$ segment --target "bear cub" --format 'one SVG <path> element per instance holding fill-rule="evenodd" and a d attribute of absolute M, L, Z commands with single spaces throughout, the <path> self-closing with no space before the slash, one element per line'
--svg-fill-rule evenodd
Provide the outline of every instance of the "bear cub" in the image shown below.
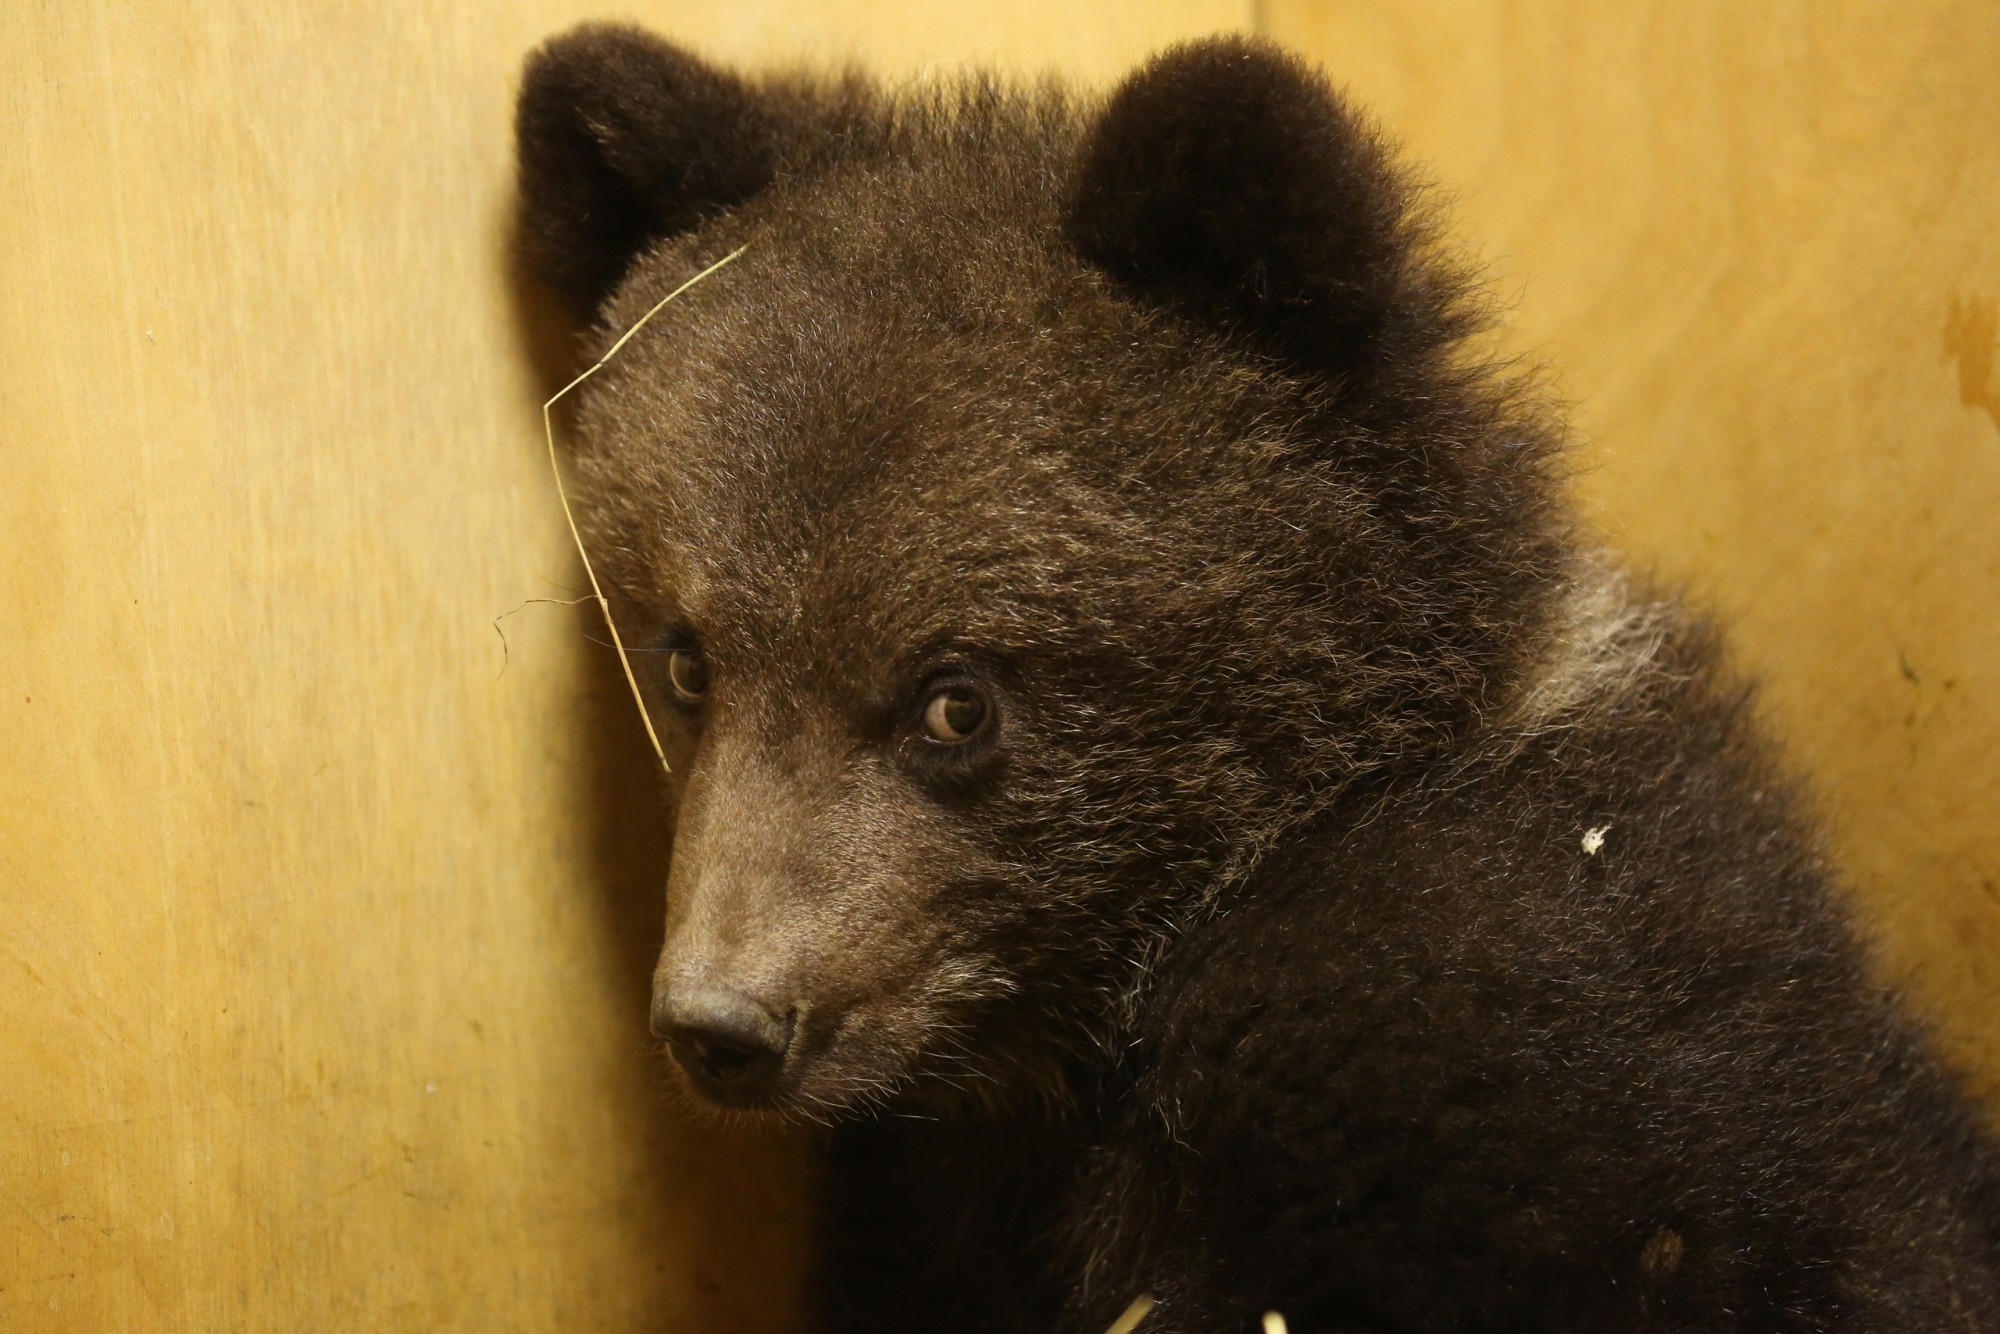
<path fill-rule="evenodd" d="M 1471 352 L 1481 305 L 1402 166 L 1318 73 L 1269 43 L 1227 36 L 1170 49 L 1104 96 L 971 74 L 889 88 L 858 74 L 739 76 L 633 28 L 589 25 L 530 57 L 517 113 L 523 255 L 583 323 L 592 360 L 678 284 L 740 246 L 743 254 L 664 308 L 576 398 L 583 531 L 672 762 L 675 838 L 652 1020 L 692 1090 L 712 1102 L 830 1124 L 818 1314 L 833 1330 L 1101 1331 L 1143 1293 L 1143 1331 L 1252 1331 L 1273 1310 L 1297 1331 L 2000 1331 L 2000 1172 L 1977 1120 L 1915 1026 L 1875 984 L 1814 835 L 1702 624 L 1579 539 L 1564 500 L 1560 425 L 1527 384 Z"/>

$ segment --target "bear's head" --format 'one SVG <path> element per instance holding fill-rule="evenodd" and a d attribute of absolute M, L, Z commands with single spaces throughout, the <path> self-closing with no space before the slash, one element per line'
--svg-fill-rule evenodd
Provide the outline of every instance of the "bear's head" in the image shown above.
<path fill-rule="evenodd" d="M 671 304 L 579 392 L 576 463 L 586 535 L 672 759 L 677 821 L 653 1017 L 695 1087 L 723 1104 L 830 1115 L 913 1096 L 1063 1097 L 1118 1036 L 1157 954 L 1230 901 L 1293 833 L 1404 773 L 1443 761 L 1501 700 L 1543 621 L 1559 563 L 1548 432 L 1462 350 L 1470 307 L 1381 143 L 1316 73 L 1267 43 L 1224 37 L 1170 50 L 1102 99 L 974 77 L 889 91 L 859 77 L 742 79 L 629 27 L 590 26 L 553 41 L 530 58 L 518 111 L 524 253 L 591 324 L 594 355 L 700 267 L 747 242 L 744 256 Z"/>

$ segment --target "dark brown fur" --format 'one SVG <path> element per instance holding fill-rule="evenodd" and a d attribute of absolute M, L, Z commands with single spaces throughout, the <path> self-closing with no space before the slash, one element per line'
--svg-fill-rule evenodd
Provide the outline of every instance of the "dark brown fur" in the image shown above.
<path fill-rule="evenodd" d="M 1516 382 L 1464 354 L 1478 312 L 1400 169 L 1316 74 L 1269 45 L 1223 38 L 1170 51 L 1104 100 L 976 78 L 888 92 L 859 77 L 738 79 L 632 29 L 584 27 L 532 57 L 519 111 L 526 255 L 608 341 L 698 267 L 747 242 L 744 258 L 685 295 L 585 388 L 578 418 L 588 536 L 670 734 L 679 795 L 661 996 L 723 986 L 787 1018 L 784 1071 L 755 1104 L 839 1122 L 829 1177 L 825 1314 L 836 1329 L 1099 1330 L 1141 1291 L 1161 1300 L 1145 1330 L 1247 1330 L 1274 1307 L 1299 1331 L 2000 1330 L 2000 1186 L 1973 1116 L 1893 1003 L 1873 985 L 1812 838 L 1704 631 L 1670 603 L 1629 588 L 1570 533 L 1552 419 Z M 939 680 L 976 681 L 999 720 L 977 747 L 939 748 L 914 725 Z M 655 664 L 698 643 L 715 683 L 699 710 L 675 708 Z"/>

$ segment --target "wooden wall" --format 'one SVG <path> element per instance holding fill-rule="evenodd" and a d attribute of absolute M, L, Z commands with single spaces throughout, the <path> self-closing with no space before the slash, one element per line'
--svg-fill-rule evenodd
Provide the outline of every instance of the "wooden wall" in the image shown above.
<path fill-rule="evenodd" d="M 802 1146 L 725 1131 L 674 1110 L 646 1053 L 643 1013 L 663 847 L 628 707 L 568 609 L 535 603 L 577 582 L 539 457 L 537 333 L 503 266 L 509 98 L 522 52 L 595 8 L 566 0 L 279 5 L 67 2 L 0 6 L 0 581 L 0 1328 L 784 1329 L 793 1319 Z M 1802 766 L 1817 777 L 1894 968 L 1913 979 L 1978 1079 L 2000 1086 L 2000 617 L 2000 370 L 1993 362 L 2000 274 L 2000 13 L 1978 0 L 1764 4 L 1303 0 L 992 4 L 655 0 L 624 11 L 729 58 L 856 53 L 901 70 L 955 58 L 1063 65 L 1103 78 L 1174 35 L 1260 22 L 1328 64 L 1460 192 L 1459 224 L 1516 302 L 1515 345 L 1557 361 L 1586 452 L 1585 502 L 1613 538 L 1728 613 Z"/>

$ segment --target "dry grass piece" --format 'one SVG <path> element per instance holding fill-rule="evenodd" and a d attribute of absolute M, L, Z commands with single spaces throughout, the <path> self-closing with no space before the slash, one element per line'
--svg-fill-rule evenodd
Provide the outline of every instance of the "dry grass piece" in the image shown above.
<path fill-rule="evenodd" d="M 1154 1299 L 1148 1295 L 1142 1295 L 1134 1299 L 1108 1330 L 1106 1334 L 1132 1334 L 1155 1305 Z"/>
<path fill-rule="evenodd" d="M 552 407 L 608 363 L 661 309 L 698 283 L 738 258 L 748 247 L 743 245 L 686 280 L 655 304 L 615 341 L 602 357 L 560 389 L 543 404 L 542 411 L 549 460 L 565 518 L 616 651 L 650 743 L 665 773 L 672 773 L 608 603 L 592 565 L 568 499 L 557 454 L 552 423 Z"/>

